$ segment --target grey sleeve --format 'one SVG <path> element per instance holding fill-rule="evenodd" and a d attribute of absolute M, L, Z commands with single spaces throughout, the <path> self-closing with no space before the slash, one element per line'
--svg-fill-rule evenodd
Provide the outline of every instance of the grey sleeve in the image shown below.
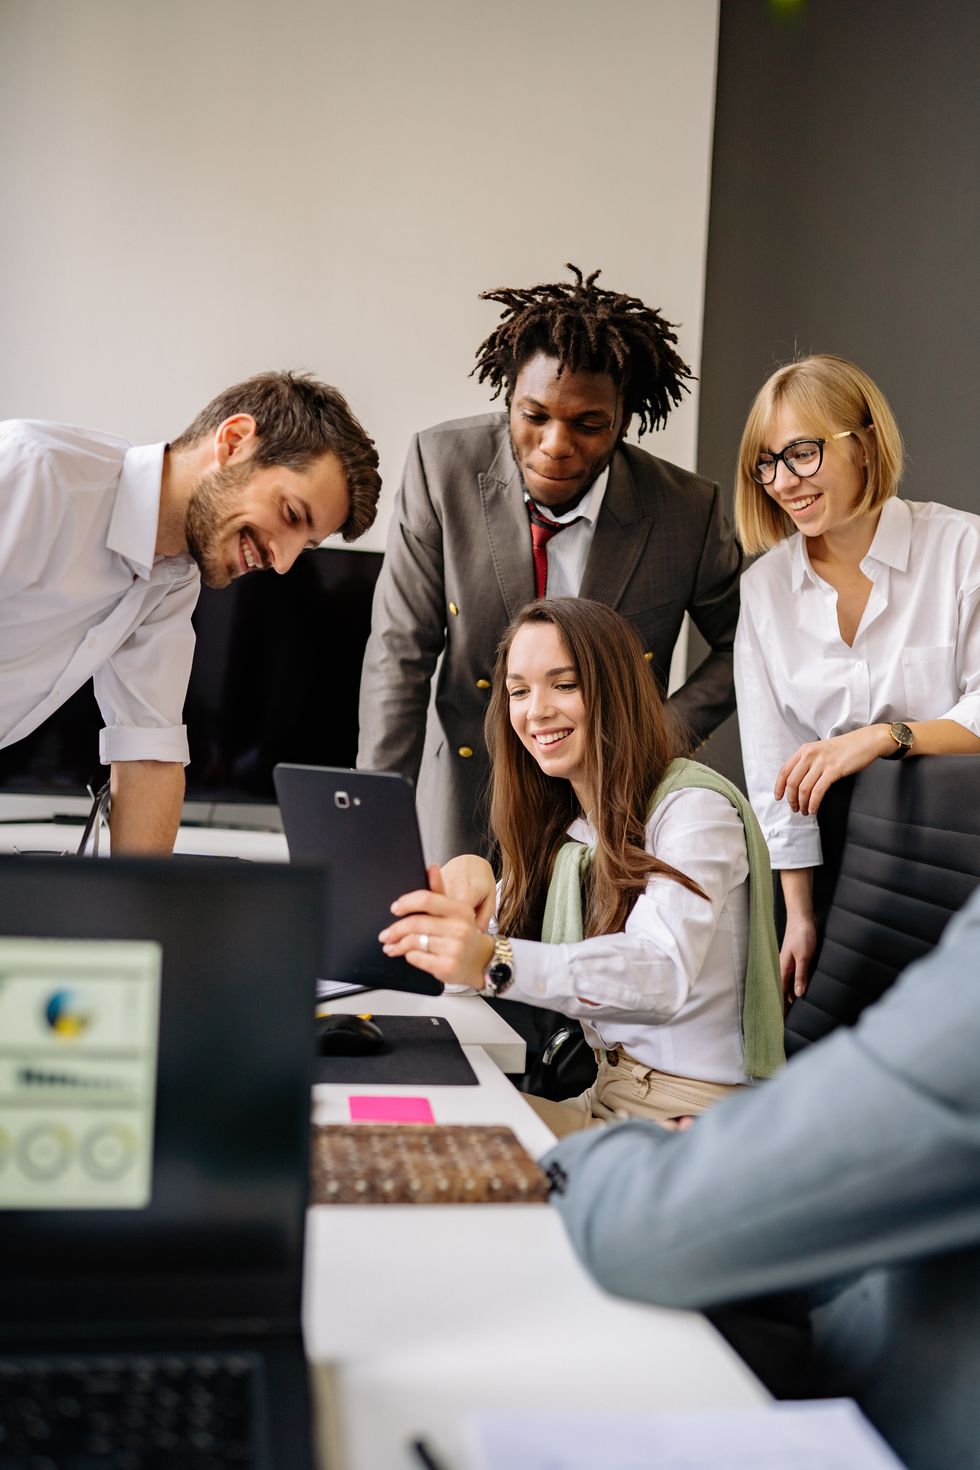
<path fill-rule="evenodd" d="M 415 782 L 422 757 L 431 678 L 446 637 L 442 528 L 431 499 L 417 435 L 409 450 L 372 609 L 372 626 L 364 657 L 360 687 L 358 768 L 399 772 Z"/>
<path fill-rule="evenodd" d="M 739 583 L 742 567 L 742 555 L 729 522 L 724 513 L 720 488 L 715 484 L 693 595 L 687 609 L 696 628 L 709 645 L 709 652 L 673 697 L 674 705 L 701 740 L 720 725 L 735 709 L 733 650 L 739 611 Z"/>
<path fill-rule="evenodd" d="M 980 996 L 976 961 L 980 948 L 980 889 L 930 957 L 911 967 L 888 996 L 868 1011 L 854 1030 L 839 1031 L 752 1092 L 717 1106 L 685 1133 L 669 1133 L 639 1120 L 567 1137 L 544 1158 L 561 1192 L 552 1195 L 581 1258 L 605 1288 L 617 1294 L 671 1306 L 702 1307 L 818 1283 L 845 1273 L 950 1250 L 980 1240 Z"/>

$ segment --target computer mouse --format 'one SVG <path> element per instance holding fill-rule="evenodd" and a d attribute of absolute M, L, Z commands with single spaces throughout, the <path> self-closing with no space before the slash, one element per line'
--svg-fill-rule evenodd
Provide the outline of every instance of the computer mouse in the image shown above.
<path fill-rule="evenodd" d="M 380 1052 L 386 1047 L 382 1029 L 372 1020 L 359 1015 L 337 1014 L 325 1017 L 318 1024 L 316 1048 L 318 1056 L 363 1056 Z"/>

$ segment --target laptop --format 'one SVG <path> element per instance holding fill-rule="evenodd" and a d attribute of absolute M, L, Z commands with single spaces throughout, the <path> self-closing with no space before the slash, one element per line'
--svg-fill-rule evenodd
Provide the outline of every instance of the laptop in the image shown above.
<path fill-rule="evenodd" d="M 443 985 L 402 958 L 385 956 L 377 936 L 392 919 L 390 904 L 402 894 L 428 887 L 412 783 L 396 774 L 281 763 L 275 766 L 273 776 L 291 861 L 318 864 L 324 872 L 325 912 L 324 947 L 318 972 L 318 997 L 323 1000 L 359 989 L 382 988 L 434 995 L 443 993 Z"/>
<path fill-rule="evenodd" d="M 285 865 L 196 860 L 53 860 L 0 856 L 0 1466 L 74 1470 L 312 1470 L 310 1403 L 300 1321 L 313 1053 L 309 1013 L 321 944 L 322 875 Z"/>

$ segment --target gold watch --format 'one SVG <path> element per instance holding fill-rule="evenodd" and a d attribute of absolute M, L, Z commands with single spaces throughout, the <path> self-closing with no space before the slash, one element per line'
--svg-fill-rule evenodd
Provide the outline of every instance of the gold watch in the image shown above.
<path fill-rule="evenodd" d="M 484 987 L 477 993 L 489 998 L 494 998 L 502 994 L 514 981 L 514 965 L 512 947 L 509 939 L 505 936 L 497 934 L 495 938 L 492 958 L 484 974 Z"/>
<path fill-rule="evenodd" d="M 890 723 L 889 732 L 896 745 L 896 749 L 892 750 L 881 758 L 888 760 L 901 760 L 911 752 L 916 737 L 908 724 L 900 721 Z"/>

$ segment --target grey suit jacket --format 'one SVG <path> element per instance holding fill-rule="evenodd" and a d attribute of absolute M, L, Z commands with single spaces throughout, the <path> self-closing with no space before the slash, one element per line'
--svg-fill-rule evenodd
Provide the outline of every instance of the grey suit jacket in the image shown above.
<path fill-rule="evenodd" d="M 775 1292 L 811 1287 L 812 1358 L 802 1385 L 804 1393 L 853 1395 L 911 1470 L 979 1470 L 980 1447 L 980 890 L 976 892 L 930 956 L 910 968 L 887 996 L 864 1013 L 856 1029 L 838 1031 L 793 1062 L 773 1081 L 713 1109 L 687 1133 L 671 1134 L 635 1121 L 563 1140 L 543 1161 L 559 1170 L 554 1198 L 579 1253 L 603 1285 L 615 1293 L 669 1306 L 706 1307 Z"/>
<path fill-rule="evenodd" d="M 488 770 L 482 730 L 497 642 L 510 620 L 535 594 L 529 527 L 520 476 L 510 450 L 506 414 L 496 413 L 439 425 L 416 436 L 410 448 L 376 593 L 361 686 L 358 767 L 399 772 L 419 782 L 419 808 L 428 858 L 439 863 L 460 852 L 487 850 L 482 802 Z M 618 609 L 633 622 L 650 653 L 652 670 L 665 688 L 673 649 L 686 609 L 711 648 L 707 657 L 676 696 L 676 705 L 699 738 L 707 736 L 734 708 L 732 649 L 737 618 L 740 554 L 724 516 L 718 486 L 624 444 L 615 453 L 580 593 Z M 426 741 L 431 678 L 441 655 L 434 714 Z"/>

